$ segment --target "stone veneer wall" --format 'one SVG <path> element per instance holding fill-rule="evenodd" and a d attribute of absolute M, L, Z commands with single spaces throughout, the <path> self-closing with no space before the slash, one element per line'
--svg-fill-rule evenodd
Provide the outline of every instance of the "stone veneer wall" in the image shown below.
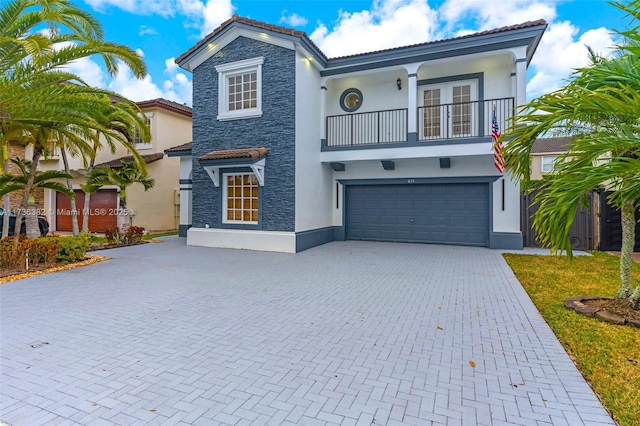
<path fill-rule="evenodd" d="M 24 159 L 24 146 L 14 143 L 9 143 L 9 158 L 19 158 Z M 10 205 L 12 209 L 16 209 L 20 206 L 22 198 L 22 191 L 17 191 L 10 193 Z M 35 204 L 37 209 L 44 209 L 44 189 L 38 189 L 34 191 Z M 9 173 L 17 173 L 19 169 L 11 162 L 9 164 Z M 0 200 L 0 206 L 4 206 L 4 200 Z"/>
<path fill-rule="evenodd" d="M 245 226 L 244 229 L 257 229 L 269 231 L 295 231 L 295 51 L 246 38 L 239 37 L 194 70 L 193 75 L 193 213 L 193 227 L 203 227 L 207 223 L 212 227 L 239 228 L 222 224 L 222 180 L 219 188 L 215 188 L 207 173 L 196 161 L 201 155 L 214 150 L 260 147 L 268 148 L 265 171 L 265 185 L 261 188 L 260 201 L 260 222 L 258 226 Z M 218 76 L 215 66 L 261 56 L 265 57 L 262 69 L 262 117 L 218 122 Z"/>

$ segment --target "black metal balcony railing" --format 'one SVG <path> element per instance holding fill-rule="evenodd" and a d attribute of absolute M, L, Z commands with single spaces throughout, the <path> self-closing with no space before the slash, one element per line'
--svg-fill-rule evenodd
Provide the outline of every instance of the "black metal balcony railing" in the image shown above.
<path fill-rule="evenodd" d="M 327 141 L 327 145 L 335 147 L 400 142 L 406 142 L 408 126 L 408 111 L 405 107 L 404 109 L 399 109 L 331 116 L 326 117 Z"/>
<path fill-rule="evenodd" d="M 417 126 L 418 140 L 428 140 L 470 138 L 490 136 L 494 109 L 500 131 L 503 132 L 507 124 L 507 120 L 513 116 L 514 98 L 503 98 L 487 100 L 419 107 L 417 117 L 418 121 Z"/>
<path fill-rule="evenodd" d="M 493 116 L 494 106 L 496 113 L 496 118 L 501 132 L 503 132 L 514 112 L 514 98 L 508 98 L 418 107 L 416 117 L 408 117 L 408 109 L 398 109 L 350 114 L 330 116 L 326 117 L 326 147 L 345 147 L 392 143 L 402 143 L 407 141 L 409 119 L 417 119 L 417 141 L 424 141 L 485 137 L 490 136 Z"/>

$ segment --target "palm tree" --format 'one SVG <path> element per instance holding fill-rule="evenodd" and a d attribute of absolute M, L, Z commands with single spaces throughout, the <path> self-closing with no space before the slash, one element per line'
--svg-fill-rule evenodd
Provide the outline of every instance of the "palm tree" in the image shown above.
<path fill-rule="evenodd" d="M 87 193 L 93 194 L 97 192 L 102 186 L 111 185 L 117 186 L 120 190 L 119 196 L 120 200 L 119 210 L 126 212 L 128 219 L 126 225 L 131 226 L 131 217 L 127 209 L 127 200 L 126 189 L 130 186 L 136 183 L 142 184 L 145 191 L 155 186 L 155 180 L 150 176 L 146 170 L 142 170 L 134 163 L 121 161 L 121 167 L 113 168 L 104 166 L 96 168 L 87 174 L 87 182 L 82 189 Z M 118 227 L 122 229 L 126 224 L 122 223 L 123 215 L 118 215 Z"/>
<path fill-rule="evenodd" d="M 571 247 L 568 237 L 568 232 L 578 207 L 585 202 L 588 193 L 603 186 L 614 192 L 609 199 L 610 203 L 622 212 L 623 240 L 620 267 L 620 287 L 616 298 L 629 298 L 634 309 L 640 309 L 640 285 L 633 290 L 631 284 L 631 271 L 635 226 L 634 212 L 640 204 L 640 127 L 637 119 L 640 115 L 640 56 L 623 46 L 614 58 L 606 59 L 591 53 L 591 63 L 588 67 L 576 70 L 564 88 L 533 100 L 523 107 L 517 121 L 505 134 L 506 144 L 504 154 L 508 172 L 528 183 L 530 178 L 531 150 L 536 138 L 548 135 L 571 135 L 568 151 L 559 157 L 556 173 L 543 181 L 542 188 L 535 201 L 541 204 L 534 218 L 533 225 L 541 242 L 556 252 L 564 250 L 571 256 Z M 630 4 L 640 5 L 640 0 Z"/>
<path fill-rule="evenodd" d="M 96 120 L 108 131 L 104 132 L 96 131 L 93 135 L 93 146 L 88 156 L 84 158 L 89 160 L 87 172 L 91 173 L 95 166 L 95 161 L 98 149 L 102 146 L 101 141 L 101 137 L 103 138 L 111 152 L 115 152 L 117 141 L 125 145 L 134 143 L 131 139 L 132 129 L 140 135 L 141 140 L 146 141 L 150 141 L 150 131 L 144 120 L 142 119 L 137 107 L 121 101 L 116 101 L 109 107 L 99 111 L 96 115 Z M 85 193 L 84 204 L 84 211 L 88 211 L 90 207 L 90 203 L 91 193 Z M 83 216 L 82 231 L 88 231 L 88 215 Z M 132 145 L 129 149 L 135 152 L 135 148 Z"/>
<path fill-rule="evenodd" d="M 14 191 L 26 191 L 26 187 L 30 177 L 32 162 L 16 158 L 8 160 L 18 167 L 18 173 L 14 174 L 4 174 L 0 176 L 0 198 Z M 61 171 L 46 171 L 44 172 L 36 172 L 30 192 L 26 195 L 33 199 L 33 193 L 36 189 L 43 188 L 54 190 L 69 196 L 73 197 L 74 193 L 68 190 L 64 185 L 57 181 L 57 179 L 71 178 L 71 176 Z M 26 219 L 27 223 L 31 218 L 35 223 L 35 228 L 27 226 L 26 229 L 28 238 L 35 238 L 40 236 L 36 215 L 28 215 Z M 13 231 L 19 235 L 22 222 L 22 216 L 16 218 L 16 225 Z M 5 214 L 6 218 L 10 215 Z"/>
<path fill-rule="evenodd" d="M 81 79 L 70 73 L 61 71 L 61 67 L 72 61 L 94 55 L 101 55 L 108 71 L 113 75 L 118 71 L 119 61 L 129 66 L 137 77 L 142 78 L 146 73 L 146 68 L 142 59 L 136 52 L 125 46 L 104 41 L 102 27 L 91 15 L 75 7 L 67 0 L 13 0 L 3 4 L 0 14 L 0 140 L 2 160 L 6 159 L 6 148 L 13 135 L 25 136 L 34 146 L 31 173 L 26 185 L 19 212 L 21 216 L 27 208 L 29 192 L 33 183 L 39 159 L 47 143 L 47 129 L 71 128 L 72 133 L 91 131 L 108 132 L 96 119 L 94 112 L 111 102 L 104 97 L 117 95 L 106 91 L 88 87 Z M 134 159 L 142 166 L 143 162 L 140 156 L 133 150 Z M 45 24 L 48 30 L 46 34 L 35 30 Z M 96 97 L 96 92 L 105 95 Z"/>

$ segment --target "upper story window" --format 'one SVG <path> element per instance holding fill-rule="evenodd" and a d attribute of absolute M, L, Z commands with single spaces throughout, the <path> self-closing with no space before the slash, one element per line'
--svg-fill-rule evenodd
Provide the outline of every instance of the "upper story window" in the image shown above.
<path fill-rule="evenodd" d="M 224 120 L 257 117 L 262 116 L 262 65 L 264 61 L 264 57 L 259 57 L 217 66 L 218 78 L 218 120 Z"/>
<path fill-rule="evenodd" d="M 342 93 L 340 100 L 340 105 L 343 110 L 347 112 L 354 112 L 360 108 L 362 104 L 363 98 L 361 91 L 355 88 L 349 88 Z"/>
<path fill-rule="evenodd" d="M 148 142 L 143 141 L 141 135 L 137 129 L 136 130 L 134 136 L 133 141 L 137 150 L 151 149 L 152 147 L 151 141 L 146 141 Z M 154 114 L 150 113 L 144 115 L 143 120 L 151 133 L 151 120 Z"/>
<path fill-rule="evenodd" d="M 550 155 L 552 156 L 542 156 L 541 159 L 541 172 L 544 173 L 550 173 L 555 171 L 555 164 L 559 156 L 555 155 Z"/>
<path fill-rule="evenodd" d="M 49 141 L 44 144 L 44 149 L 43 154 L 40 159 L 43 160 L 58 160 L 61 154 L 60 148 L 57 145 L 55 141 Z"/>

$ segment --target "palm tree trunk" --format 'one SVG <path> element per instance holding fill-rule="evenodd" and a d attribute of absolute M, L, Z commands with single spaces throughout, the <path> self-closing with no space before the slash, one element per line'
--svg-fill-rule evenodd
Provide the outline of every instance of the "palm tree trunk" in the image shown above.
<path fill-rule="evenodd" d="M 126 189 L 121 187 L 120 190 L 118 211 L 117 220 L 117 226 L 123 233 L 127 228 L 131 226 L 131 217 L 127 214 L 126 218 L 122 212 L 127 212 L 126 201 Z"/>
<path fill-rule="evenodd" d="M 76 203 L 75 198 L 70 198 L 71 218 L 72 230 L 73 236 L 79 236 L 79 230 L 77 212 Z M 65 170 L 65 173 L 70 174 L 70 170 L 66 150 L 61 146 L 60 150 Z M 73 185 L 71 179 L 66 179 L 67 188 L 73 192 Z"/>
<path fill-rule="evenodd" d="M 631 270 L 633 262 L 632 258 L 635 241 L 635 209 L 632 201 L 626 201 L 622 207 L 621 212 L 622 234 L 622 241 L 620 267 L 620 288 L 615 296 L 617 299 L 630 297 L 632 293 L 631 280 Z"/>
<path fill-rule="evenodd" d="M 88 227 L 90 207 L 90 202 L 91 194 L 86 192 L 84 194 L 84 201 L 83 214 L 84 212 L 82 227 L 82 231 L 84 232 L 88 231 Z M 95 158 L 97 154 L 97 149 L 98 147 L 96 143 L 93 144 L 93 150 L 89 165 L 88 172 L 90 172 L 94 169 L 95 163 Z"/>
<path fill-rule="evenodd" d="M 2 233 L 0 239 L 6 238 L 8 236 L 10 223 L 9 225 L 10 198 L 9 194 L 4 195 L 4 214 L 2 220 L 3 220 Z M 4 163 L 4 173 L 8 175 L 9 162 L 6 158 L 3 163 Z"/>
<path fill-rule="evenodd" d="M 20 207 L 16 219 L 14 230 L 14 239 L 15 247 L 17 248 L 19 239 L 21 224 L 29 205 L 29 201 L 30 193 L 33 187 L 38 163 L 39 160 L 44 151 L 42 144 L 37 140 L 34 145 L 33 156 L 28 179 L 23 191 Z M 37 227 L 37 215 L 36 217 L 36 229 Z M 39 230 L 38 235 L 39 237 Z"/>

